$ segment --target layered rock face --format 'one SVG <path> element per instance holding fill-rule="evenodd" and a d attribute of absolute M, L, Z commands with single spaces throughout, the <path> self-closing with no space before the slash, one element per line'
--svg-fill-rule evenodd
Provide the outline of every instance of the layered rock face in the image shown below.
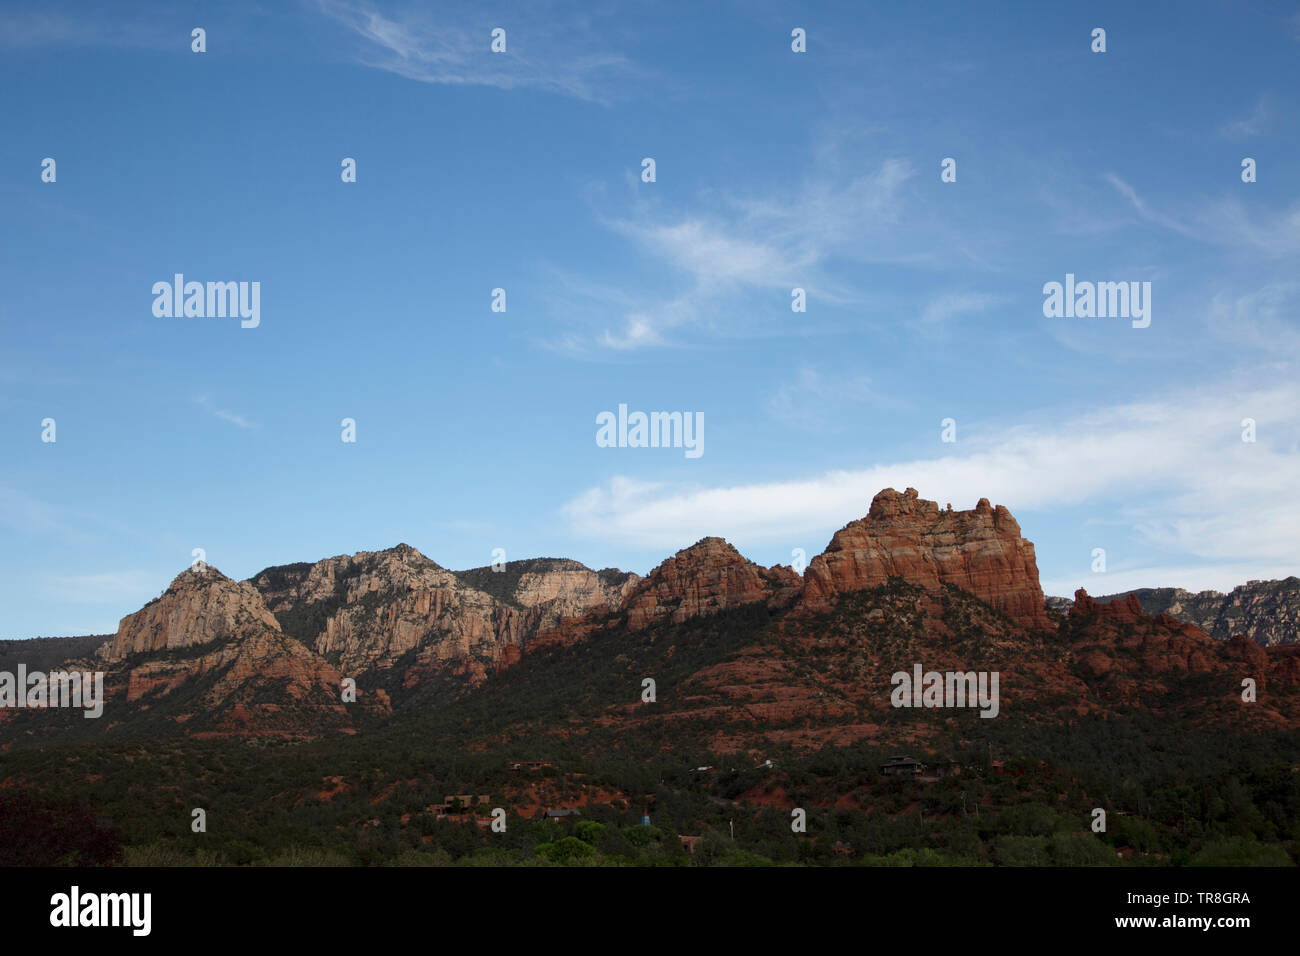
<path fill-rule="evenodd" d="M 773 607 L 788 605 L 796 597 L 802 582 L 792 569 L 780 565 L 766 569 L 746 559 L 722 538 L 707 537 L 662 563 L 631 592 L 624 605 L 629 629 L 639 630 L 661 621 L 674 623 L 755 602 L 764 602 Z"/>
<path fill-rule="evenodd" d="M 196 679 L 211 676 L 215 679 L 203 696 L 205 706 L 240 705 L 247 707 L 257 698 L 269 695 L 279 702 L 271 703 L 271 712 L 296 703 L 308 703 L 322 711 L 331 712 L 323 724 L 346 723 L 346 709 L 341 702 L 341 674 L 326 661 L 276 630 L 264 629 L 232 641 L 215 645 L 209 652 L 193 658 L 147 660 L 130 668 L 127 677 L 126 701 L 134 701 L 153 695 L 169 693 Z"/>
<path fill-rule="evenodd" d="M 1225 594 L 1212 590 L 1192 592 L 1179 588 L 1146 588 L 1098 598 L 1102 602 L 1135 595 L 1147 614 L 1166 613 L 1182 621 L 1193 623 L 1212 636 L 1225 641 L 1239 633 L 1266 647 L 1300 643 L 1300 578 L 1293 576 L 1285 579 L 1268 581 L 1251 581 Z M 1068 601 L 1057 599 L 1065 604 L 1068 610 Z"/>
<path fill-rule="evenodd" d="M 993 507 L 983 498 L 972 511 L 940 510 L 938 503 L 920 498 L 914 488 L 901 492 L 888 488 L 874 497 L 867 517 L 850 523 L 834 535 L 825 552 L 811 560 L 804 578 L 804 603 L 813 608 L 829 604 L 838 594 L 881 586 L 893 576 L 932 590 L 948 583 L 973 594 L 1024 627 L 1039 630 L 1052 629 L 1040 586 L 1033 544 L 1021 536 L 1019 525 L 1004 506 Z"/>
<path fill-rule="evenodd" d="M 246 583 L 236 583 L 211 566 L 199 566 L 186 570 L 176 577 L 163 595 L 140 610 L 122 619 L 115 637 L 95 652 L 102 661 L 114 663 L 134 654 L 174 650 L 195 645 L 218 643 L 264 629 L 279 631 L 279 626 L 255 588 Z"/>
<path fill-rule="evenodd" d="M 517 660 L 524 644 L 539 631 L 568 618 L 617 607 L 636 582 L 636 576 L 595 572 L 576 562 L 545 559 L 507 564 L 500 572 L 485 568 L 456 573 L 446 570 L 406 544 L 385 551 L 339 556 L 313 564 L 268 568 L 251 580 L 288 631 L 337 663 L 345 673 L 356 674 L 372 668 L 390 669 L 405 655 L 416 652 L 410 663 L 421 676 L 444 664 L 463 665 L 471 680 L 483 677 L 489 669 Z"/>
<path fill-rule="evenodd" d="M 1224 642 L 1212 637 L 1196 625 L 1166 614 L 1152 615 L 1145 613 L 1136 593 L 1107 602 L 1090 597 L 1084 589 L 1078 589 L 1069 615 L 1070 639 L 1075 651 L 1077 669 L 1088 677 L 1118 676 L 1122 679 L 1158 677 L 1171 674 L 1226 673 L 1234 676 L 1222 683 L 1222 692 L 1230 696 L 1241 677 L 1253 678 L 1260 693 L 1271 682 L 1284 686 L 1300 683 L 1300 660 L 1287 648 L 1264 649 L 1240 634 Z"/>
<path fill-rule="evenodd" d="M 457 573 L 457 577 L 465 584 L 490 594 L 504 603 L 539 612 L 535 625 L 536 630 L 550 629 L 565 620 L 617 611 L 642 578 L 637 574 L 610 569 L 595 571 L 576 561 L 566 559 L 541 558 L 507 563 L 499 570 L 487 567 Z"/>
<path fill-rule="evenodd" d="M 117 634 L 95 652 L 106 668 L 110 698 L 154 704 L 179 689 L 206 680 L 197 708 L 213 732 L 275 729 L 275 733 L 309 733 L 350 725 L 351 719 L 341 699 L 341 674 L 317 654 L 284 634 L 256 589 L 246 582 L 234 582 L 212 567 L 196 567 L 181 573 L 158 599 L 121 621 Z M 356 707 L 360 712 L 387 709 L 379 694 Z M 172 715 L 177 722 L 186 723 L 196 712 Z"/>
<path fill-rule="evenodd" d="M 354 675 L 373 667 L 390 667 L 402 655 L 421 648 L 438 657 L 471 656 L 495 657 L 501 643 L 518 643 L 523 633 L 522 616 L 477 590 L 463 587 L 456 576 L 409 546 L 401 545 L 390 550 L 338 556 L 307 566 L 267 569 L 251 580 L 290 633 L 338 663 L 344 673 Z"/>
<path fill-rule="evenodd" d="M 1084 589 L 1078 589 L 1069 619 L 1081 627 L 1075 641 L 1080 644 L 1078 666 L 1083 673 L 1094 676 L 1105 674 L 1117 669 L 1133 669 L 1125 660 L 1138 662 L 1145 674 L 1161 674 L 1169 671 L 1204 672 L 1214 671 L 1219 664 L 1219 645 L 1199 628 L 1166 615 L 1146 616 L 1136 596 L 1101 604 L 1090 597 Z"/>

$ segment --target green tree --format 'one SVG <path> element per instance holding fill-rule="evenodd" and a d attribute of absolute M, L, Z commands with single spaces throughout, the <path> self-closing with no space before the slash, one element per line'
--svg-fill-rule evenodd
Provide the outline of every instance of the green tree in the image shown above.
<path fill-rule="evenodd" d="M 556 842 L 543 844 L 536 847 L 535 854 L 553 863 L 564 864 L 576 860 L 594 856 L 596 852 L 595 848 L 582 840 L 572 836 L 567 836 Z"/>

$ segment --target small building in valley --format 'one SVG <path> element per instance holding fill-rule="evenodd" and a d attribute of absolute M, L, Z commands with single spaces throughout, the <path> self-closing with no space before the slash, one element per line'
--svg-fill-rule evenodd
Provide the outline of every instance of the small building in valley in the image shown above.
<path fill-rule="evenodd" d="M 547 761 L 536 760 L 534 761 L 512 761 L 507 764 L 507 768 L 511 771 L 522 771 L 535 770 L 552 767 L 552 761 Z"/>
<path fill-rule="evenodd" d="M 912 756 L 900 755 L 890 756 L 888 762 L 879 766 L 882 775 L 899 775 L 914 776 L 922 774 L 925 769 L 925 764 Z"/>
<path fill-rule="evenodd" d="M 540 815 L 542 819 L 557 823 L 561 822 L 571 817 L 579 817 L 583 815 L 579 809 L 550 809 L 545 811 Z"/>

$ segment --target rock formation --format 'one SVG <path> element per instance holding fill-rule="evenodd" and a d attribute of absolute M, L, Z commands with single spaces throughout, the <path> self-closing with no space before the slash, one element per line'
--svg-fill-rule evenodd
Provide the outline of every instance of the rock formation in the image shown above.
<path fill-rule="evenodd" d="M 1033 544 L 1021 536 L 1019 525 L 1004 506 L 992 507 L 987 499 L 980 499 L 974 511 L 940 510 L 938 503 L 920 498 L 914 488 L 901 493 L 889 488 L 876 495 L 866 518 L 851 522 L 834 535 L 825 552 L 812 559 L 805 576 L 804 602 L 812 607 L 826 605 L 838 594 L 885 585 L 892 576 L 932 590 L 948 583 L 973 594 L 1024 627 L 1041 630 L 1052 629 L 1039 583 Z"/>
<path fill-rule="evenodd" d="M 286 631 L 337 663 L 345 673 L 354 675 L 373 668 L 388 669 L 412 654 L 404 663 L 424 676 L 443 665 L 463 666 L 472 681 L 517 658 L 525 644 L 542 629 L 556 626 L 561 620 L 618 607 L 637 579 L 635 575 L 592 571 L 577 562 L 546 559 L 506 564 L 500 572 L 487 567 L 454 574 L 406 544 L 387 550 L 334 557 L 315 563 L 268 568 L 251 579 Z"/>
<path fill-rule="evenodd" d="M 1151 678 L 1174 674 L 1216 673 L 1225 675 L 1219 691 L 1230 697 L 1238 691 L 1241 677 L 1254 678 L 1258 692 L 1263 692 L 1270 681 L 1283 686 L 1300 683 L 1300 660 L 1287 648 L 1265 649 L 1239 634 L 1224 642 L 1212 637 L 1196 625 L 1165 614 L 1151 615 L 1144 612 L 1136 594 L 1106 602 L 1090 597 L 1084 589 L 1077 590 L 1069 616 L 1070 627 L 1068 635 L 1075 652 L 1078 670 L 1088 677 L 1118 676 L 1121 680 Z"/>
<path fill-rule="evenodd" d="M 702 714 L 722 714 L 737 706 L 756 721 L 850 722 L 805 737 L 845 741 L 871 732 L 892 671 L 922 659 L 928 666 L 1002 671 L 1006 705 L 1030 709 L 1069 706 L 1071 714 L 1159 699 L 1184 707 L 1197 680 L 1219 689 L 1205 697 L 1215 707 L 1228 707 L 1243 677 L 1254 677 L 1260 690 L 1300 685 L 1300 647 L 1262 649 L 1246 637 L 1216 640 L 1185 619 L 1145 612 L 1139 594 L 1108 603 L 1078 591 L 1057 634 L 1039 586 L 1034 548 L 1007 509 L 982 499 L 972 511 L 942 510 L 910 488 L 877 493 L 866 516 L 840 529 L 802 577 L 786 566 L 757 566 L 720 537 L 706 537 L 662 562 L 645 578 L 611 569 L 595 571 L 571 560 L 540 558 L 454 573 L 408 545 L 265 569 L 247 582 L 234 582 L 211 567 L 186 570 L 157 599 L 122 620 L 117 633 L 95 652 L 108 675 L 109 697 L 207 732 L 309 734 L 317 730 L 353 730 L 358 717 L 402 706 L 435 706 L 471 690 L 493 673 L 526 665 L 526 652 L 584 640 L 603 631 L 658 629 L 755 605 L 768 608 L 780 640 L 748 646 L 734 657 L 713 662 L 694 684 Z M 359 705 L 342 704 L 339 685 L 348 677 L 357 679 Z M 829 618 L 802 612 L 826 610 L 854 591 L 863 596 Z M 809 654 L 830 670 L 805 672 Z"/>
<path fill-rule="evenodd" d="M 674 623 L 755 602 L 764 602 L 773 607 L 789 604 L 796 596 L 801 584 L 800 577 L 791 569 L 780 565 L 766 569 L 746 559 L 730 544 L 718 537 L 707 537 L 662 563 L 634 588 L 624 604 L 629 629 L 639 630 L 661 621 Z"/>
<path fill-rule="evenodd" d="M 1146 614 L 1166 613 L 1182 621 L 1193 623 L 1211 636 L 1226 641 L 1239 633 L 1266 647 L 1300 643 L 1300 578 L 1293 576 L 1282 580 L 1250 581 L 1226 594 L 1211 590 L 1191 592 L 1181 588 L 1144 588 L 1095 598 L 1099 602 L 1109 602 L 1135 594 Z M 1068 613 L 1070 603 L 1067 598 L 1047 598 L 1049 605 Z"/>
<path fill-rule="evenodd" d="M 163 595 L 122 620 L 115 637 L 97 650 L 97 656 L 105 662 L 115 663 L 135 654 L 173 650 L 198 645 L 213 644 L 266 629 L 278 631 L 279 626 L 256 590 L 250 584 L 233 581 L 211 566 L 199 565 L 186 570 L 176 577 Z"/>
<path fill-rule="evenodd" d="M 342 700 L 340 673 L 324 659 L 283 632 L 256 589 L 246 582 L 234 582 L 213 567 L 197 566 L 181 573 L 161 596 L 137 612 L 123 618 L 115 636 L 96 651 L 113 699 L 153 706 L 184 687 L 201 687 L 200 696 L 170 718 L 184 724 L 198 713 L 207 732 L 267 731 L 289 735 L 309 734 L 348 727 L 353 720 Z M 387 702 L 377 692 L 355 706 L 358 713 L 387 709 Z"/>
<path fill-rule="evenodd" d="M 1194 625 L 1182 622 L 1166 615 L 1150 616 L 1144 613 L 1136 597 L 1105 603 L 1097 603 L 1082 589 L 1078 589 L 1069 619 L 1078 627 L 1071 635 L 1076 645 L 1080 670 L 1091 677 L 1117 670 L 1140 671 L 1151 676 L 1172 671 L 1189 672 L 1207 672 L 1215 670 L 1219 661 L 1219 644 Z"/>

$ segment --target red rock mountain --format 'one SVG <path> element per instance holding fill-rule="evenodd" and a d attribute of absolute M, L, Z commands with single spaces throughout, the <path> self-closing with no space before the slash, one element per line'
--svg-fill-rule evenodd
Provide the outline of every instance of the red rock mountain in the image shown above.
<path fill-rule="evenodd" d="M 399 665 L 408 670 L 407 683 L 448 667 L 463 673 L 472 681 L 481 680 L 489 671 L 518 659 L 523 646 L 542 628 L 552 627 L 565 619 L 618 608 L 639 577 L 630 574 L 595 572 L 576 562 L 540 559 L 457 573 L 446 570 L 407 544 L 383 551 L 338 556 L 314 563 L 267 568 L 251 581 L 288 632 L 354 676 L 376 669 L 387 670 Z"/>
<path fill-rule="evenodd" d="M 1193 624 L 1184 623 L 1166 615 L 1156 617 L 1145 615 L 1135 595 L 1108 603 L 1097 603 L 1082 589 L 1078 589 L 1069 619 L 1078 626 L 1072 634 L 1078 669 L 1086 676 L 1095 677 L 1115 673 L 1144 675 L 1149 677 L 1170 673 L 1202 673 L 1214 671 L 1220 664 L 1222 642 L 1215 641 Z"/>
<path fill-rule="evenodd" d="M 812 560 L 805 575 L 804 602 L 812 607 L 828 604 L 835 595 L 884 585 L 892 576 L 932 590 L 948 583 L 973 594 L 1024 627 L 1041 630 L 1052 629 L 1039 581 L 1033 544 L 1021 536 L 1020 527 L 1006 507 L 992 507 L 987 499 L 981 499 L 972 511 L 941 510 L 936 502 L 919 498 L 915 488 L 900 493 L 888 488 L 874 497 L 867 517 L 850 523 L 834 535 L 825 552 Z"/>
<path fill-rule="evenodd" d="M 112 664 L 134 654 L 176 650 L 192 646 L 216 643 L 251 634 L 261 629 L 279 631 L 279 626 L 256 590 L 248 583 L 234 582 L 212 566 L 196 565 L 177 576 L 162 595 L 140 610 L 123 618 L 113 639 L 95 652 L 101 660 Z"/>
<path fill-rule="evenodd" d="M 624 605 L 629 629 L 639 630 L 662 621 L 680 623 L 690 618 L 708 615 L 749 603 L 764 602 L 773 607 L 788 605 L 797 595 L 802 582 L 792 569 L 780 565 L 766 569 L 746 559 L 730 544 L 718 537 L 707 537 L 662 563 L 629 594 Z"/>
<path fill-rule="evenodd" d="M 545 558 L 459 572 L 448 571 L 407 545 L 264 570 L 240 583 L 211 568 L 183 571 L 161 597 L 123 619 L 116 635 L 98 650 L 113 698 L 153 709 L 182 724 L 204 713 L 219 732 L 351 729 L 360 716 L 387 712 L 389 692 L 426 706 L 470 690 L 493 672 L 518 666 L 526 650 L 579 641 L 603 631 L 633 635 L 702 618 L 703 634 L 728 610 L 761 604 L 772 613 L 742 627 L 774 627 L 780 639 L 758 643 L 693 678 L 702 712 L 748 714 L 755 720 L 827 720 L 826 739 L 848 739 L 874 725 L 881 681 L 914 661 L 1003 671 L 1007 703 L 1070 700 L 1083 713 L 1093 691 L 1123 701 L 1168 694 L 1199 674 L 1218 685 L 1251 675 L 1264 688 L 1300 685 L 1300 655 L 1266 652 L 1245 640 L 1220 641 L 1166 615 L 1145 616 L 1136 599 L 1101 605 L 1081 591 L 1059 634 L 1046 611 L 1033 548 L 1008 510 L 982 499 L 972 511 L 942 510 L 910 489 L 876 494 L 867 516 L 843 527 L 801 577 L 790 568 L 757 566 L 720 537 L 707 537 L 662 562 L 647 578 L 610 569 L 594 571 L 576 562 Z M 342 705 L 339 691 L 344 676 L 357 679 L 361 704 Z M 805 662 L 811 654 L 838 675 L 835 682 Z M 719 633 L 738 633 L 722 619 Z"/>
<path fill-rule="evenodd" d="M 284 633 L 255 588 L 245 582 L 235 582 L 211 566 L 197 566 L 180 573 L 163 594 L 136 613 L 123 617 L 116 635 L 97 650 L 98 666 L 106 669 L 107 697 L 150 708 L 163 702 L 181 688 L 199 688 L 200 694 L 168 717 L 180 725 L 201 714 L 204 732 L 245 732 L 273 726 L 290 736 L 351 727 L 352 717 L 342 700 L 342 675 L 327 661 Z M 387 710 L 386 695 L 379 691 L 354 707 L 359 711 Z"/>
<path fill-rule="evenodd" d="M 955 730 L 980 740 L 985 722 L 974 710 L 945 710 L 929 718 L 903 721 L 891 701 L 892 675 L 921 663 L 930 671 L 999 673 L 999 718 L 1020 726 L 1069 724 L 1086 716 L 1123 716 L 1136 710 L 1168 716 L 1180 728 L 1260 730 L 1297 726 L 1300 704 L 1293 675 L 1300 661 L 1287 647 L 1275 655 L 1245 641 L 1223 642 L 1173 618 L 1145 615 L 1133 603 L 1097 604 L 1081 592 L 1074 613 L 1056 630 L 1025 628 L 965 590 L 893 583 L 845 595 L 823 611 L 795 604 L 772 613 L 728 620 L 719 610 L 698 613 L 688 630 L 672 628 L 676 596 L 693 591 L 680 554 L 648 577 L 641 593 L 656 597 L 658 635 L 609 618 L 594 633 L 573 635 L 601 642 L 590 649 L 593 661 L 615 648 L 630 679 L 626 698 L 612 701 L 600 695 L 584 710 L 580 702 L 565 700 L 565 720 L 556 720 L 556 710 L 533 711 L 503 733 L 512 740 L 539 733 L 561 735 L 581 751 L 593 728 L 615 727 L 625 739 L 656 739 L 667 724 L 706 728 L 709 751 L 761 755 L 775 745 L 808 748 L 887 740 L 908 748 L 935 745 Z M 640 674 L 665 676 L 688 658 L 699 665 L 660 682 L 656 706 L 644 707 L 633 692 Z M 727 592 L 714 577 L 715 592 L 729 593 L 748 605 L 769 600 L 751 586 Z M 1255 678 L 1260 693 L 1255 703 L 1242 701 L 1242 679 Z M 530 664 L 526 658 L 514 686 L 528 685 Z M 570 649 L 535 664 L 543 673 L 548 661 L 563 660 Z"/>
<path fill-rule="evenodd" d="M 1165 676 L 1228 671 L 1240 678 L 1250 677 L 1256 681 L 1257 690 L 1263 692 L 1272 680 L 1283 686 L 1300 685 L 1300 661 L 1289 647 L 1265 648 L 1238 634 L 1226 642 L 1209 636 L 1197 625 L 1179 620 L 1168 614 L 1146 615 L 1136 594 L 1100 604 L 1079 588 L 1068 618 L 1073 626 L 1070 636 L 1078 671 L 1086 677 L 1114 677 L 1124 695 L 1137 697 L 1140 690 L 1150 690 L 1150 682 L 1163 680 Z"/>
<path fill-rule="evenodd" d="M 127 667 L 127 700 L 164 695 L 217 672 L 227 675 L 209 690 L 207 700 L 241 697 L 240 685 L 253 674 L 290 682 L 295 700 L 328 689 L 332 706 L 342 677 L 393 688 L 410 688 L 445 674 L 469 688 L 496 670 L 516 665 L 526 648 L 579 638 L 621 616 L 630 632 L 710 616 L 754 602 L 779 611 L 797 604 L 816 610 L 842 594 L 871 588 L 897 577 L 931 591 L 952 583 L 1006 613 L 1018 626 L 1046 630 L 1049 625 L 1038 584 L 1033 548 L 1008 512 L 982 501 L 974 511 L 944 512 L 909 489 L 901 494 L 888 488 L 874 498 L 868 516 L 843 528 L 802 578 L 787 566 L 764 568 L 748 560 L 721 538 L 707 537 L 663 562 L 646 578 L 611 570 L 596 572 L 572 561 L 541 559 L 451 573 L 408 545 L 265 569 L 247 582 L 234 582 L 212 569 L 184 571 L 162 597 L 124 619 L 115 638 L 98 651 L 104 662 Z M 381 675 L 395 672 L 396 685 Z"/>

